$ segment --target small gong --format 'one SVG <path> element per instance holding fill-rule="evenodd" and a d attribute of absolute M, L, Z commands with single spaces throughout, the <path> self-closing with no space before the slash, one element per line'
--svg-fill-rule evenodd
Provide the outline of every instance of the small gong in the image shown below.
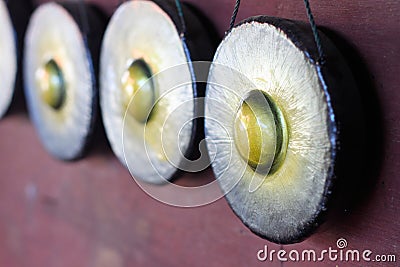
<path fill-rule="evenodd" d="M 22 85 L 20 66 L 22 61 L 23 40 L 25 32 L 32 9 L 31 1 L 25 0 L 20 0 L 6 1 L 0 0 L 0 34 L 1 38 L 0 47 L 0 79 L 1 83 L 0 90 L 0 118 L 3 117 L 9 108 L 14 97 L 15 98 L 21 97 Z"/>
<path fill-rule="evenodd" d="M 338 51 L 328 39 L 321 33 L 322 41 L 326 56 L 324 65 L 316 61 L 319 58 L 310 25 L 300 22 L 263 16 L 248 18 L 235 27 L 227 34 L 217 50 L 209 75 L 209 82 L 206 93 L 205 125 L 209 151 L 216 155 L 212 167 L 231 207 L 240 219 L 255 233 L 277 243 L 294 243 L 302 240 L 312 232 L 320 223 L 328 207 L 335 179 L 338 173 L 341 145 L 349 144 L 346 136 L 351 128 L 358 129 L 358 117 L 361 113 L 357 91 L 349 69 Z"/>
<path fill-rule="evenodd" d="M 134 177 L 150 183 L 163 183 L 175 177 L 179 170 L 182 162 L 191 154 L 199 132 L 199 123 L 195 115 L 201 107 L 195 102 L 196 97 L 204 95 L 204 90 L 196 84 L 192 61 L 197 60 L 211 60 L 213 49 L 210 33 L 188 5 L 183 5 L 182 9 L 187 26 L 183 25 L 174 1 L 129 1 L 122 4 L 113 15 L 106 31 L 101 54 L 101 84 L 100 97 L 102 114 L 107 135 L 115 154 L 129 169 Z"/>
<path fill-rule="evenodd" d="M 0 117 L 3 117 L 7 110 L 11 102 L 13 94 L 17 70 L 17 52 L 16 41 L 14 37 L 14 30 L 13 25 L 6 6 L 5 1 L 0 1 L 0 34 L 1 38 L 0 47 L 0 75 L 1 85 L 0 89 L 1 94 L 0 99 Z"/>
<path fill-rule="evenodd" d="M 105 28 L 105 20 L 102 14 L 94 7 L 80 3 L 59 4 L 55 3 L 47 3 L 38 7 L 33 14 L 28 27 L 25 40 L 24 72 L 25 92 L 29 113 L 44 147 L 54 156 L 63 160 L 71 160 L 79 158 L 84 154 L 96 121 L 98 96 L 96 81 L 98 52 L 100 47 L 102 34 Z"/>

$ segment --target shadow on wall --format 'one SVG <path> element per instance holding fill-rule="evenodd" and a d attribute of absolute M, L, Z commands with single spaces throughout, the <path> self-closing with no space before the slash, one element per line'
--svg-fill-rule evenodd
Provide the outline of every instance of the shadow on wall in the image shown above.
<path fill-rule="evenodd" d="M 382 111 L 378 98 L 377 90 L 373 76 L 370 72 L 366 63 L 355 47 L 342 36 L 338 33 L 326 28 L 319 29 L 327 36 L 328 36 L 342 54 L 352 73 L 361 99 L 362 110 L 362 114 L 364 122 L 364 133 L 353 132 L 353 138 L 362 138 L 363 135 L 365 139 L 362 147 L 352 147 L 352 149 L 361 149 L 356 154 L 358 158 L 347 158 L 346 166 L 343 170 L 345 179 L 338 179 L 334 195 L 334 215 L 332 219 L 333 223 L 344 224 L 350 220 L 354 223 L 354 216 L 349 216 L 352 210 L 358 209 L 366 203 L 378 181 L 377 180 L 380 173 L 384 157 L 383 153 L 384 139 Z"/>

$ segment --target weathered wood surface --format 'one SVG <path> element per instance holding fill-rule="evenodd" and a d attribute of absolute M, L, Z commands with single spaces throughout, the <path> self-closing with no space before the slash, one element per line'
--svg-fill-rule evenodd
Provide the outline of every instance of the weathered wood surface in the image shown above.
<path fill-rule="evenodd" d="M 259 238 L 250 232 L 234 215 L 224 199 L 205 207 L 189 209 L 173 208 L 157 202 L 142 192 L 111 152 L 104 139 L 100 138 L 97 148 L 84 160 L 72 163 L 65 163 L 52 159 L 40 145 L 24 109 L 20 110 L 14 106 L 13 110 L 0 124 L 0 266 L 248 266 L 270 266 L 268 262 L 259 263 L 256 258 L 257 251 L 267 245 L 272 250 L 280 247 Z M 336 247 L 336 240 L 341 237 L 346 238 L 351 249 L 371 249 L 376 253 L 397 255 L 397 264 L 385 264 L 380 266 L 398 266 L 400 261 L 400 125 L 400 75 L 400 1 L 345 0 L 341 1 L 315 0 L 311 3 L 317 23 L 344 40 L 345 53 L 370 101 L 370 113 L 381 119 L 379 125 L 382 135 L 382 149 L 373 149 L 370 154 L 375 163 L 379 157 L 382 164 L 372 164 L 371 178 L 363 188 L 353 194 L 361 200 L 348 212 L 334 219 L 319 232 L 300 244 L 285 246 L 285 250 Z M 254 15 L 263 14 L 301 20 L 306 20 L 303 1 L 250 0 L 243 1 L 238 20 Z M 234 1 L 223 0 L 195 1 L 189 1 L 205 13 L 216 26 L 221 37 L 227 28 Z M 183 176 L 183 182 L 190 183 L 191 178 L 208 180 L 213 176 L 209 170 L 203 173 Z M 118 1 L 93 0 L 111 15 Z M 326 262 L 328 266 L 360 266 L 361 263 Z M 275 261 L 272 266 L 299 266 L 299 263 L 282 263 Z M 302 263 L 306 266 L 314 266 L 309 263 Z"/>

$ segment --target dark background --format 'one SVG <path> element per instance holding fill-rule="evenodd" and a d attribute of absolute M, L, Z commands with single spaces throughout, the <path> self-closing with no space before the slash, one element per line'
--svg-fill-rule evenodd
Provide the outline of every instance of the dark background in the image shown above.
<path fill-rule="evenodd" d="M 51 158 L 41 146 L 25 111 L 14 107 L 0 123 L 0 266 L 106 266 L 267 266 L 286 266 L 291 264 L 257 262 L 256 252 L 267 244 L 270 249 L 281 248 L 252 234 L 232 212 L 224 198 L 204 207 L 187 209 L 170 207 L 155 201 L 140 190 L 129 174 L 113 155 L 103 139 L 99 138 L 95 148 L 85 159 L 74 163 L 64 163 Z M 369 249 L 378 254 L 397 254 L 397 267 L 400 261 L 400 173 L 400 96 L 399 92 L 400 76 L 400 2 L 395 0 L 344 0 L 340 1 L 322 0 L 312 0 L 311 4 L 317 23 L 330 32 L 344 52 L 366 98 L 367 108 L 368 133 L 372 136 L 367 145 L 367 155 L 371 160 L 365 182 L 358 188 L 351 188 L 357 203 L 343 215 L 334 216 L 319 232 L 300 244 L 285 246 L 286 250 L 336 247 L 336 240 L 342 237 L 347 239 L 350 249 Z M 305 21 L 307 18 L 302 0 L 249 0 L 243 2 L 237 21 L 249 16 L 262 14 Z M 221 38 L 228 26 L 231 13 L 234 4 L 234 0 L 189 0 L 192 4 L 200 9 L 215 25 Z M 191 183 L 191 179 L 208 180 L 213 178 L 212 172 L 208 170 L 200 174 L 183 176 L 180 182 Z M 94 0 L 107 14 L 112 14 L 119 1 Z M 360 263 L 336 263 L 328 262 L 329 266 L 360 266 Z M 303 265 L 312 266 L 309 262 Z M 290 266 L 300 266 L 296 263 Z"/>

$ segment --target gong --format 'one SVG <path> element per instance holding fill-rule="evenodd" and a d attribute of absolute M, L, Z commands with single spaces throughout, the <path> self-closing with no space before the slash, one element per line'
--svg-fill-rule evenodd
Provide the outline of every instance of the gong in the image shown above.
<path fill-rule="evenodd" d="M 197 85 L 192 64 L 194 60 L 211 60 L 214 49 L 210 32 L 189 5 L 182 5 L 182 11 L 186 25 L 182 24 L 182 15 L 173 1 L 129 1 L 122 4 L 113 15 L 106 31 L 101 52 L 101 84 L 100 97 L 103 120 L 108 138 L 115 154 L 129 169 L 134 177 L 149 183 L 163 183 L 174 178 L 180 172 L 182 163 L 190 156 L 199 136 L 201 127 L 195 115 L 201 107 L 195 101 L 198 96 L 204 96 L 204 89 Z"/>
<path fill-rule="evenodd" d="M 31 3 L 25 0 L 16 0 L 7 2 L 2 0 L 0 3 L 0 34 L 1 38 L 0 47 L 0 79 L 1 83 L 0 92 L 0 118 L 2 118 L 10 107 L 14 97 L 21 97 L 20 91 L 22 90 L 22 85 L 20 67 L 22 61 L 23 39 L 26 28 L 32 8 Z"/>
<path fill-rule="evenodd" d="M 258 16 L 244 20 L 227 34 L 217 50 L 209 75 L 209 81 L 206 94 L 205 123 L 207 143 L 210 153 L 216 155 L 212 167 L 231 207 L 236 214 L 252 231 L 269 240 L 279 243 L 293 243 L 303 240 L 321 223 L 330 202 L 334 182 L 339 171 L 343 146 L 351 144 L 348 137 L 353 138 L 354 144 L 359 142 L 350 133 L 354 129 L 359 129 L 360 106 L 356 87 L 350 71 L 341 55 L 329 39 L 321 33 L 321 39 L 325 52 L 325 62 L 321 64 L 310 25 L 300 22 L 264 16 Z"/>
<path fill-rule="evenodd" d="M 97 115 L 98 95 L 96 76 L 97 72 L 97 60 L 103 32 L 105 28 L 105 18 L 95 7 L 81 3 L 68 3 L 63 4 L 47 3 L 38 7 L 32 15 L 27 31 L 25 41 L 24 72 L 25 92 L 29 113 L 42 143 L 49 153 L 62 160 L 72 160 L 82 157 L 91 138 Z"/>

